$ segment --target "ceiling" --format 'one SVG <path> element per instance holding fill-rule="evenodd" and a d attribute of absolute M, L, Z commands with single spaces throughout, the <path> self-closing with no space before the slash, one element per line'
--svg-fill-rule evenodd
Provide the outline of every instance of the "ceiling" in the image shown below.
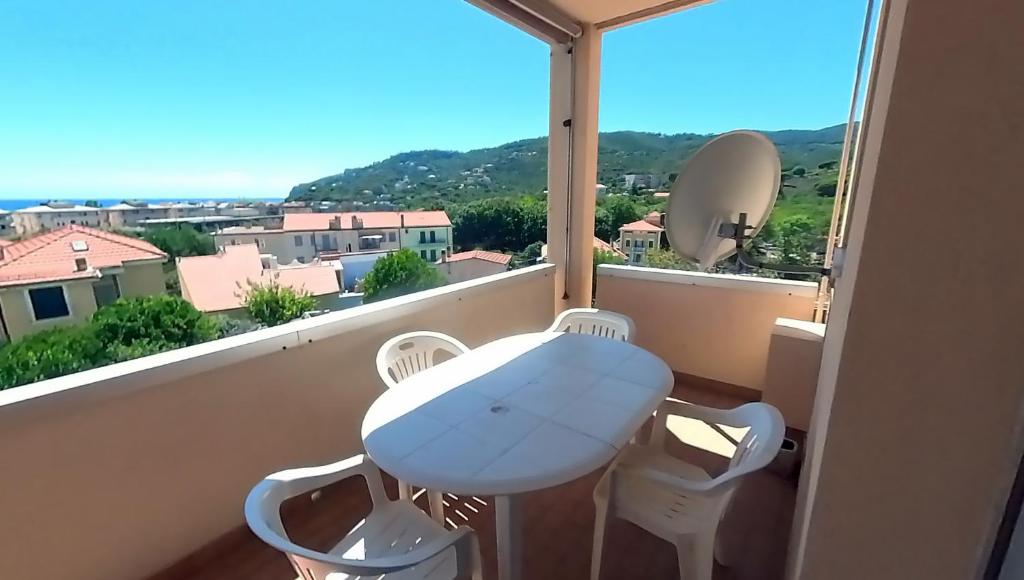
<path fill-rule="evenodd" d="M 611 28 L 662 15 L 696 5 L 707 3 L 710 0 L 546 0 L 578 22 L 595 24 L 600 28 Z"/>

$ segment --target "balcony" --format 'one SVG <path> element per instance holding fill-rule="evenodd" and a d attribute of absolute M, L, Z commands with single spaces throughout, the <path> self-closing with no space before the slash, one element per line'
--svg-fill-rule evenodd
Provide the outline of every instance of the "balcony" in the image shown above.
<path fill-rule="evenodd" d="M 0 557 L 11 576 L 123 578 L 294 578 L 286 559 L 247 533 L 240 506 L 249 488 L 264 475 L 285 467 L 319 464 L 362 451 L 359 429 L 364 412 L 383 390 L 372 361 L 376 350 L 387 338 L 408 330 L 431 329 L 449 333 L 474 346 L 502 336 L 547 328 L 554 315 L 556 268 L 550 264 L 509 272 L 14 389 L 0 393 L 0 453 L 24 485 L 8 486 L 0 501 L 5 520 L 0 532 Z M 664 280 L 646 270 L 603 266 L 599 275 L 598 305 L 618 309 L 638 321 L 638 344 L 663 356 L 674 369 L 703 374 L 704 380 L 679 373 L 674 396 L 701 404 L 732 408 L 757 388 L 774 317 L 806 314 L 814 300 L 793 284 L 666 272 Z M 601 470 L 566 485 L 529 495 L 525 509 L 527 578 L 584 578 L 588 576 L 593 516 L 592 491 Z M 715 578 L 782 578 L 797 486 L 794 482 L 764 471 L 743 487 L 722 529 L 738 556 L 732 568 L 719 568 Z M 326 490 L 318 501 L 288 509 L 285 524 L 313 547 L 329 540 L 324 530 L 337 530 L 341 520 L 355 522 L 366 512 L 365 494 L 343 482 Z M 641 570 L 645 577 L 669 577 L 676 569 L 674 548 L 626 523 L 612 526 L 606 577 L 624 577 Z M 480 532 L 488 578 L 495 568 L 494 521 L 490 498 L 447 497 L 450 524 L 468 523 Z M 698 449 L 678 447 L 686 458 L 713 470 L 724 465 L 721 442 L 711 430 L 677 434 Z M 758 329 L 747 340 L 694 350 L 700 334 L 724 326 L 735 316 L 756 316 Z M 728 381 L 748 388 L 725 393 L 718 387 Z M 747 366 L 729 364 L 738 358 L 752 358 Z M 650 296 L 648 301 L 631 300 L 638 292 Z M 46 557 L 59 546 L 61 558 Z M 700 358 L 705 366 L 685 366 Z"/>

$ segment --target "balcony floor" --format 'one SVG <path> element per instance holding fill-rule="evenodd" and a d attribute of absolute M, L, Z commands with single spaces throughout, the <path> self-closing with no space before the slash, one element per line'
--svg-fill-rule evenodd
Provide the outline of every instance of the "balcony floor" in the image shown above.
<path fill-rule="evenodd" d="M 719 532 L 733 561 L 729 568 L 716 565 L 715 580 L 775 580 L 783 577 L 797 483 L 766 471 L 753 474 L 739 489 Z M 589 579 L 594 510 L 592 491 L 603 470 L 599 470 L 583 478 L 558 487 L 529 494 L 524 501 L 524 578 Z M 290 580 L 297 577 L 284 556 L 265 545 L 243 528 L 228 534 L 151 578 L 151 580 L 205 579 Z M 283 521 L 297 543 L 316 549 L 328 549 L 369 511 L 369 499 L 361 480 L 351 479 L 325 488 L 318 499 L 297 498 L 283 508 Z M 612 520 L 603 567 L 603 578 L 678 578 L 675 547 L 623 520 Z M 468 524 L 479 532 L 486 578 L 496 578 L 496 555 L 492 498 L 466 498 L 447 495 L 446 516 L 455 524 Z M 736 406 L 746 401 L 690 385 L 678 384 L 672 396 L 698 404 L 726 408 Z M 723 457 L 674 442 L 672 452 L 715 473 L 723 469 L 727 462 Z M 393 481 L 387 481 L 390 495 L 397 497 Z"/>

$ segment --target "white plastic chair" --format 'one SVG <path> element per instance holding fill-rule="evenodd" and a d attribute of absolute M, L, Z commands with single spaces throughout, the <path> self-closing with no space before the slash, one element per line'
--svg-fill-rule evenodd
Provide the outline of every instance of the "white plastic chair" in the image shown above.
<path fill-rule="evenodd" d="M 388 388 L 395 387 L 403 380 L 434 365 L 435 355 L 440 351 L 456 356 L 469 352 L 468 347 L 454 338 L 441 333 L 425 331 L 417 331 L 396 336 L 383 344 L 379 350 L 376 359 L 378 373 Z"/>
<path fill-rule="evenodd" d="M 245 516 L 249 527 L 261 540 L 285 554 L 302 580 L 342 580 L 372 577 L 393 580 L 470 580 L 483 580 L 477 535 L 472 528 L 462 526 L 450 531 L 436 523 L 409 500 L 388 500 L 382 483 L 379 468 L 365 456 L 359 455 L 330 465 L 286 470 L 268 476 L 251 490 L 245 502 Z M 281 521 L 280 510 L 282 502 L 290 498 L 309 493 L 335 482 L 354 476 L 364 477 L 373 505 L 371 513 L 328 552 L 324 553 L 302 547 L 291 541 Z"/>
<path fill-rule="evenodd" d="M 627 316 L 610 311 L 591 308 L 577 308 L 563 311 L 555 320 L 551 327 L 547 328 L 547 332 L 564 332 L 593 335 L 631 342 L 635 334 L 635 325 L 632 319 Z"/>
<path fill-rule="evenodd" d="M 382 380 L 388 388 L 393 388 L 402 381 L 417 373 L 434 366 L 436 354 L 440 351 L 455 356 L 468 352 L 469 348 L 458 340 L 445 334 L 427 331 L 417 331 L 396 336 L 384 343 L 378 351 L 376 359 L 377 370 Z M 428 491 L 427 496 L 431 514 L 438 523 L 444 524 L 443 498 L 439 491 Z M 399 499 L 411 499 L 414 493 L 410 485 L 402 481 L 398 481 Z"/>
<path fill-rule="evenodd" d="M 731 410 L 721 410 L 666 400 L 657 411 L 649 442 L 645 445 L 631 444 L 626 447 L 602 477 L 595 489 L 596 518 L 591 574 L 592 580 L 599 580 L 604 537 L 610 515 L 623 518 L 676 545 L 681 579 L 689 580 L 711 580 L 716 552 L 715 539 L 719 524 L 736 489 L 744 476 L 767 466 L 777 454 L 782 444 L 785 428 L 781 412 L 765 403 L 749 403 Z M 737 446 L 727 471 L 715 477 L 696 466 L 675 458 L 664 451 L 666 424 L 668 415 L 688 417 L 709 423 L 749 429 Z"/>

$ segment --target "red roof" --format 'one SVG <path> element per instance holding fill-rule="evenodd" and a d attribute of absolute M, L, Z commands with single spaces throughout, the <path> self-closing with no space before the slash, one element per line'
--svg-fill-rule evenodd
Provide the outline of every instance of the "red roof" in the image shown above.
<path fill-rule="evenodd" d="M 15 242 L 10 240 L 0 239 L 0 248 L 5 248 L 15 243 L 17 242 Z"/>
<path fill-rule="evenodd" d="M 96 277 L 98 269 L 120 267 L 129 262 L 143 260 L 164 260 L 167 256 L 164 252 L 146 241 L 77 225 L 72 225 L 2 247 L 4 256 L 0 261 L 0 287 L 52 281 Z M 87 268 L 77 272 L 76 263 L 77 258 L 85 258 Z"/>
<path fill-rule="evenodd" d="M 654 225 L 644 220 L 640 220 L 624 225 L 620 227 L 620 230 L 629 231 L 652 232 L 659 232 L 663 231 L 663 228 Z"/>
<path fill-rule="evenodd" d="M 493 263 L 504 265 L 508 265 L 512 258 L 511 255 L 481 250 L 475 250 L 471 251 L 463 252 L 453 254 L 447 258 L 447 262 L 455 262 L 472 259 L 477 259 Z"/>
<path fill-rule="evenodd" d="M 595 236 L 593 239 L 593 246 L 596 250 L 607 253 L 611 253 L 623 257 L 627 255 L 610 244 L 606 242 Z"/>
<path fill-rule="evenodd" d="M 223 252 L 209 256 L 179 258 L 177 266 L 183 297 L 202 312 L 214 312 L 241 308 L 244 296 L 251 282 L 258 285 L 273 282 L 317 296 L 340 293 L 340 287 L 333 266 L 317 265 L 264 269 L 258 248 L 254 243 L 234 246 L 226 246 Z"/>
<path fill-rule="evenodd" d="M 451 222 L 447 214 L 443 211 L 385 212 L 360 212 L 285 214 L 283 229 L 287 231 L 308 231 L 329 230 L 331 221 L 337 217 L 340 222 L 340 229 L 347 230 L 357 229 L 353 222 L 353 218 L 362 222 L 362 229 L 396 229 L 401 227 L 403 216 L 406 227 L 446 227 L 451 226 Z"/>

